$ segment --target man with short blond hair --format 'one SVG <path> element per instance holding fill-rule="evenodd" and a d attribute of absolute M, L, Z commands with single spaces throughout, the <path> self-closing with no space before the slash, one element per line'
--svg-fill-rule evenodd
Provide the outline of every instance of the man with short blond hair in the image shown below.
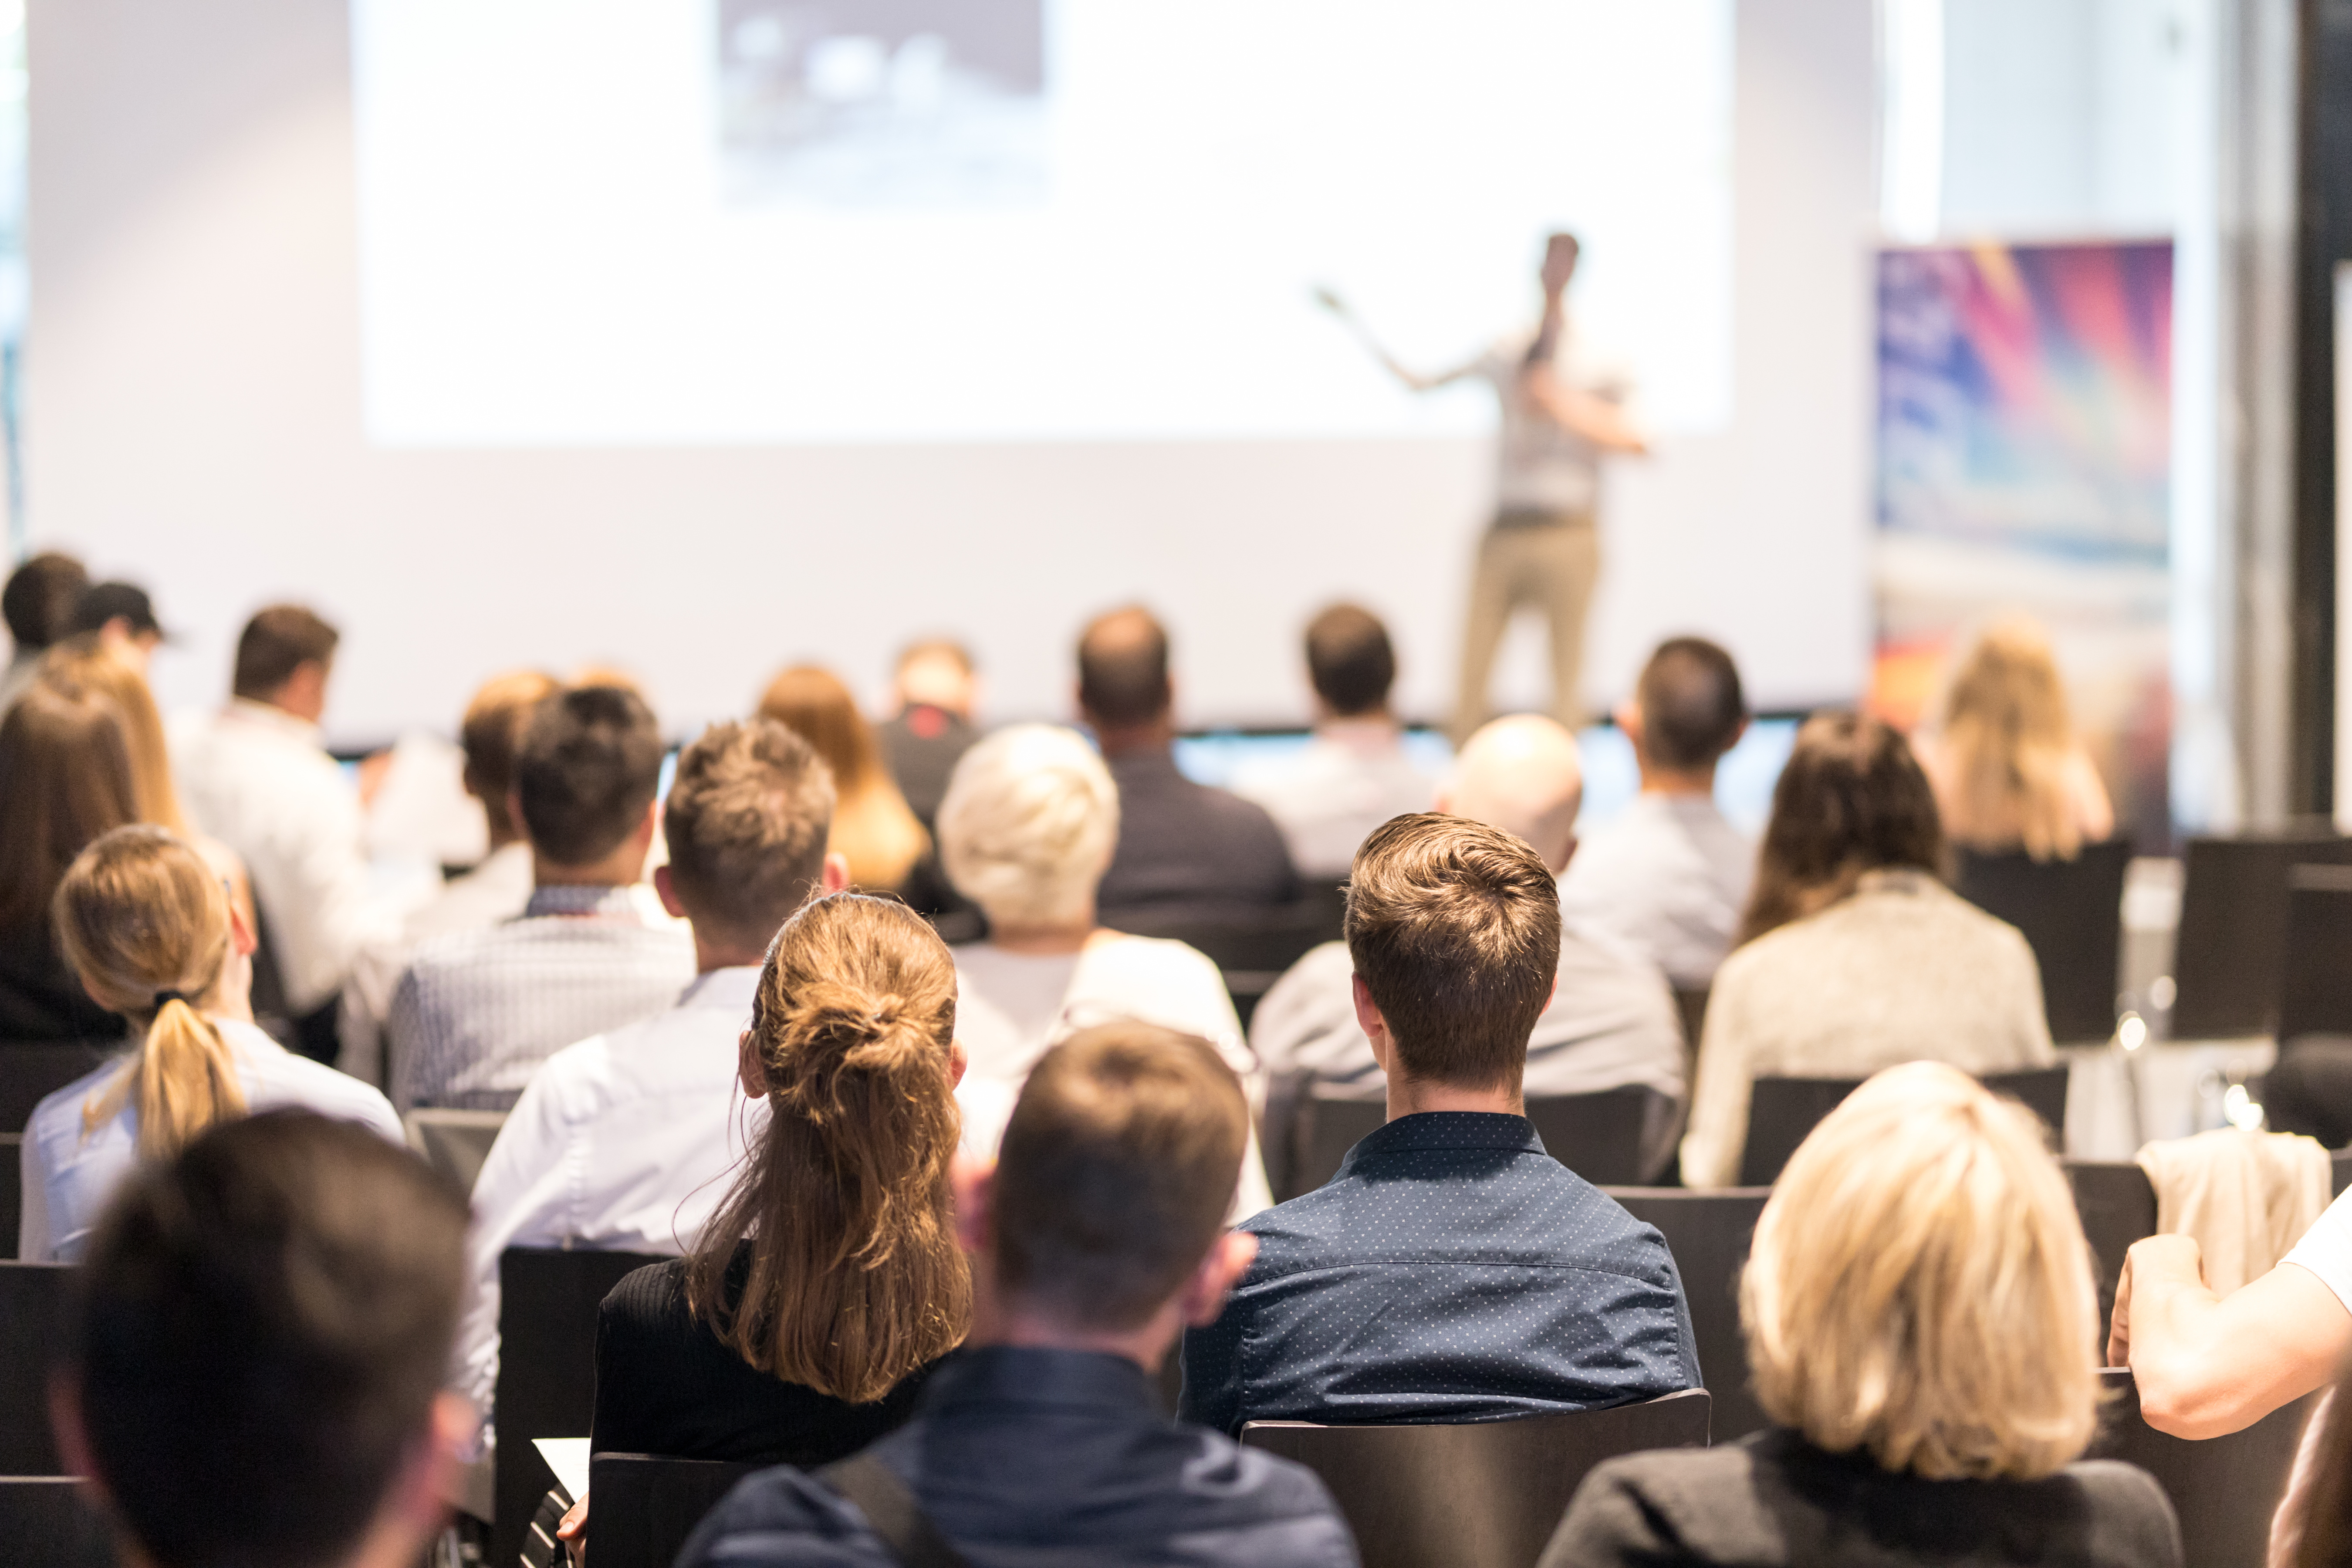
<path fill-rule="evenodd" d="M 1521 1088 L 1529 1037 L 1552 994 L 1562 938 L 1552 868 L 1526 839 L 1468 817 L 1428 814 L 1394 818 L 1365 841 L 1351 869 L 1345 930 L 1354 1013 L 1384 1075 L 1388 1123 L 1356 1145 L 1328 1185 L 1244 1221 L 1260 1250 L 1221 1319 L 1186 1336 L 1184 1415 L 1229 1432 L 1249 1420 L 1289 1419 L 1334 1424 L 1487 1420 L 1627 1403 L 1698 1385 L 1696 1351 L 1680 1279 L 1662 1237 L 1550 1156 L 1525 1116 Z"/>

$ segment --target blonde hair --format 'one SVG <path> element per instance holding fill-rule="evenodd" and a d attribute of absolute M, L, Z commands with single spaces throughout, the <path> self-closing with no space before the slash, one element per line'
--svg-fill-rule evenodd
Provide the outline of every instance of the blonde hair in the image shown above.
<path fill-rule="evenodd" d="M 1864 1449 L 1885 1469 L 1935 1479 L 2042 1478 L 2085 1449 L 2096 1427 L 2097 1317 L 2088 1248 L 2063 1176 L 2032 1113 L 1944 1064 L 1916 1062 L 1879 1072 L 1817 1126 L 1790 1159 L 1759 1219 L 1739 1297 L 1756 1394 L 1769 1416 L 1832 1453 Z"/>
<path fill-rule="evenodd" d="M 1985 628 L 1957 667 L 1944 698 L 1940 731 L 1948 797 L 1941 803 L 1948 832 L 1954 840 L 1992 847 L 2021 845 L 2034 859 L 2072 858 L 2081 847 L 2082 835 L 2066 787 L 2066 771 L 2075 745 L 2065 694 L 2047 637 L 2032 620 L 2013 616 Z"/>
<path fill-rule="evenodd" d="M 185 836 L 191 832 L 173 780 L 164 726 L 151 690 L 142 673 L 108 649 L 95 634 L 84 634 L 53 647 L 44 658 L 42 672 L 66 686 L 89 692 L 112 704 L 121 723 L 141 819 Z"/>
<path fill-rule="evenodd" d="M 950 1071 L 956 1000 L 955 966 L 944 944 L 922 919 L 897 901 L 843 892 L 810 902 L 783 925 L 770 948 L 755 992 L 750 1033 L 764 1075 L 771 1116 L 741 1176 L 705 1230 L 688 1267 L 689 1306 L 754 1369 L 855 1404 L 877 1401 L 909 1373 L 955 1348 L 969 1328 L 972 1301 L 968 1266 L 955 1237 L 949 1167 L 961 1132 Z M 738 1300 L 727 1302 L 726 1282 L 740 1243 L 750 1240 L 749 1271 Z"/>
<path fill-rule="evenodd" d="M 170 1157 L 212 1124 L 244 1114 L 246 1106 L 230 1048 L 215 1025 L 197 1009 L 215 988 L 232 949 L 228 891 L 196 851 L 164 827 L 141 824 L 114 829 L 89 844 L 70 865 L 54 897 L 53 920 L 68 963 L 100 1004 L 144 1027 L 142 1043 L 120 1073 L 82 1109 L 86 1137 L 131 1104 L 136 1113 L 138 1151 L 151 1160 Z"/>
<path fill-rule="evenodd" d="M 1057 928 L 1085 920 L 1118 839 L 1120 807 L 1116 785 L 1099 754 L 1073 730 L 1034 723 L 1009 726 L 979 742 L 958 761 L 938 815 L 942 865 L 956 889 L 981 907 L 993 925 L 1013 929 Z"/>
<path fill-rule="evenodd" d="M 845 857 L 853 885 L 884 890 L 897 890 L 930 846 L 929 837 L 889 774 L 872 729 L 859 712 L 850 689 L 835 675 L 817 666 L 786 668 L 772 679 L 758 704 L 757 716 L 779 721 L 804 739 L 830 768 L 837 795 L 827 847 Z"/>

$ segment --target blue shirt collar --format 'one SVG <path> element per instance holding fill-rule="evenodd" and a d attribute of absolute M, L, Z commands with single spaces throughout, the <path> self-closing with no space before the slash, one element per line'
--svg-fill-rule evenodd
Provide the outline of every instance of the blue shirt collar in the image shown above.
<path fill-rule="evenodd" d="M 1362 1163 L 1392 1155 L 1436 1149 L 1517 1151 L 1539 1154 L 1548 1153 L 1531 1121 L 1525 1116 L 1472 1111 L 1437 1111 L 1412 1114 L 1389 1122 L 1360 1140 L 1349 1153 L 1335 1178 L 1344 1177 Z"/>
<path fill-rule="evenodd" d="M 625 887 L 572 884 L 535 886 L 521 918 L 554 916 L 640 919 L 639 912 L 632 889 Z"/>
<path fill-rule="evenodd" d="M 1139 1363 L 1116 1354 L 1047 1348 L 992 1345 L 963 1349 L 949 1356 L 925 1387 L 922 1398 L 926 1410 L 941 1413 L 964 1405 L 1090 1406 L 1109 1414 L 1157 1415 L 1160 1408 L 1152 1383 Z"/>

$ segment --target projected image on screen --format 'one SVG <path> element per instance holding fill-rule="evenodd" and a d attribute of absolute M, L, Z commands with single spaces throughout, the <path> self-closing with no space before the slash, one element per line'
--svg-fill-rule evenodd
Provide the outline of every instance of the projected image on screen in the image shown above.
<path fill-rule="evenodd" d="M 1043 202 L 1050 175 L 1049 120 L 1045 97 L 1045 0 L 719 0 L 718 34 L 722 156 L 727 195 L 735 203 L 800 202 L 852 208 L 975 205 Z"/>
<path fill-rule="evenodd" d="M 1544 233 L 1570 227 L 1585 243 L 1573 300 L 1582 332 L 1632 369 L 1646 422 L 1663 434 L 1720 428 L 1731 416 L 1731 0 L 352 0 L 360 216 L 363 414 L 373 441 L 408 447 L 1365 438 L 1482 433 L 1495 403 L 1475 386 L 1416 398 L 1315 297 L 1328 287 L 1403 361 L 1432 371 L 1459 365 L 1531 321 Z"/>

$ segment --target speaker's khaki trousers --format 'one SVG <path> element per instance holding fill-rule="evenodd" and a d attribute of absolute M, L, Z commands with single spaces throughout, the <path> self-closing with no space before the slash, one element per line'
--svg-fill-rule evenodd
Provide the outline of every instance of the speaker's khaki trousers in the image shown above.
<path fill-rule="evenodd" d="M 1600 567 L 1598 531 L 1591 513 L 1566 515 L 1551 522 L 1490 527 L 1479 545 L 1466 621 L 1458 698 L 1452 726 L 1454 742 L 1458 746 L 1488 717 L 1488 689 L 1495 656 L 1512 615 L 1519 608 L 1530 605 L 1543 613 L 1549 623 L 1553 676 L 1552 715 L 1572 731 L 1583 722 L 1580 687 L 1585 620 Z"/>

